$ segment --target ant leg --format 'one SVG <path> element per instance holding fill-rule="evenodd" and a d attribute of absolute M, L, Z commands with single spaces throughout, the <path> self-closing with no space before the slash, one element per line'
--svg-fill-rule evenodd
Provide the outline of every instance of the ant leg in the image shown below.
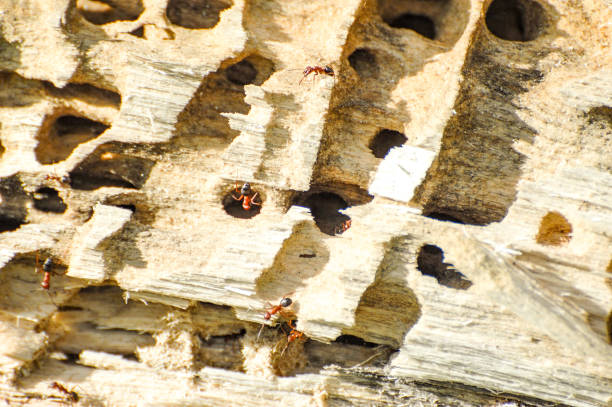
<path fill-rule="evenodd" d="M 234 186 L 235 192 L 236 192 L 240 194 L 241 196 L 242 194 L 240 188 L 237 182 L 235 182 L 235 188 Z"/>
<path fill-rule="evenodd" d="M 266 324 L 261 324 L 261 327 L 258 333 L 256 338 L 256 342 L 259 342 L 259 339 L 265 325 Z"/>
<path fill-rule="evenodd" d="M 289 336 L 291 333 L 290 331 L 288 335 L 287 333 L 281 324 L 281 329 L 283 332 L 287 341 L 280 356 L 282 357 L 283 353 L 284 354 L 288 347 L 290 342 L 289 341 Z M 291 325 L 291 321 L 289 321 L 288 325 L 290 329 L 293 329 Z"/>
<path fill-rule="evenodd" d="M 237 201 L 241 201 L 244 197 L 243 195 L 240 195 L 240 197 L 236 198 L 234 194 L 232 193 L 231 195 L 233 199 Z"/>
<path fill-rule="evenodd" d="M 284 348 L 283 347 L 283 351 L 282 351 L 280 356 L 282 357 L 285 352 L 287 349 L 289 345 L 289 341 L 288 340 Z"/>
<path fill-rule="evenodd" d="M 254 205 L 261 206 L 262 203 L 258 203 L 254 201 L 255 197 L 259 194 L 256 192 L 251 199 L 251 204 Z"/>
<path fill-rule="evenodd" d="M 292 319 L 290 318 L 295 318 L 295 314 L 290 310 L 289 310 L 282 309 L 278 311 L 279 316 L 280 316 L 285 319 L 290 320 Z M 292 329 L 291 325 L 289 325 Z"/>

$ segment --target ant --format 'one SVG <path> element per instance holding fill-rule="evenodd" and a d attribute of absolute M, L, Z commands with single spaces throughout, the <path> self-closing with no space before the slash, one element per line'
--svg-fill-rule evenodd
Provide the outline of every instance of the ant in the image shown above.
<path fill-rule="evenodd" d="M 293 302 L 291 298 L 284 296 L 281 300 L 278 305 L 274 306 L 268 303 L 269 307 L 264 314 L 264 318 L 266 321 L 270 320 L 273 315 L 278 314 L 283 317 L 288 318 L 292 316 L 286 311 L 285 312 L 284 308 L 290 307 Z M 264 327 L 263 323 L 257 335 L 258 340 Z"/>
<path fill-rule="evenodd" d="M 304 69 L 303 73 L 303 77 L 300 79 L 299 84 L 309 75 L 313 72 L 315 77 L 321 74 L 323 75 L 327 75 L 333 77 L 336 75 L 331 67 L 326 65 L 325 67 L 317 66 L 308 66 Z"/>
<path fill-rule="evenodd" d="M 291 330 L 288 336 L 288 343 L 290 343 L 297 339 L 303 338 L 304 336 L 303 332 L 297 331 L 296 327 L 292 323 L 292 321 L 289 321 L 288 325 L 291 329 Z"/>
<path fill-rule="evenodd" d="M 341 234 L 343 233 L 350 228 L 352 223 L 351 219 L 347 219 L 349 220 L 346 220 L 339 225 L 335 226 L 334 231 L 335 234 Z"/>
<path fill-rule="evenodd" d="M 293 303 L 292 299 L 287 297 L 283 297 L 278 305 L 272 307 L 267 310 L 264 316 L 264 320 L 269 320 L 272 316 L 278 313 L 283 316 L 286 313 L 283 309 L 284 308 L 288 307 Z"/>
<path fill-rule="evenodd" d="M 72 402 L 77 402 L 79 401 L 79 397 L 75 390 L 71 390 L 71 391 L 67 389 L 61 384 L 57 382 L 53 382 L 50 386 L 51 388 L 56 389 L 61 392 L 67 395 L 67 398 Z"/>
<path fill-rule="evenodd" d="M 69 185 L 71 181 L 70 176 L 67 174 L 60 176 L 56 174 L 48 174 L 44 177 L 45 181 L 55 181 L 59 183 L 60 185 L 65 187 Z"/>
<path fill-rule="evenodd" d="M 36 269 L 35 267 L 36 272 L 43 272 L 43 279 L 41 283 L 41 288 L 48 292 L 50 288 L 50 282 L 51 274 L 58 274 L 53 271 L 54 262 L 52 258 L 50 257 L 45 260 L 43 264 L 42 269 L 39 268 L 39 257 L 40 256 L 36 255 Z"/>
<path fill-rule="evenodd" d="M 47 258 L 44 262 L 41 271 L 38 266 L 39 262 L 38 254 L 36 257 L 36 272 L 43 271 L 43 281 L 41 282 L 41 286 L 43 289 L 48 291 L 50 287 L 50 279 L 52 271 L 53 265 L 53 261 L 51 257 Z"/>
<path fill-rule="evenodd" d="M 242 201 L 242 205 L 243 209 L 247 211 L 251 209 L 251 205 L 261 206 L 261 203 L 254 202 L 254 198 L 259 194 L 256 191 L 251 197 L 252 190 L 249 183 L 245 183 L 239 191 L 238 186 L 238 182 L 235 185 L 235 192 L 239 192 L 241 196 L 237 197 L 232 193 L 231 195 L 233 199 L 237 201 Z"/>
<path fill-rule="evenodd" d="M 304 337 L 304 333 L 297 330 L 295 324 L 294 326 L 293 321 L 290 320 L 287 324 L 291 330 L 287 337 L 287 342 L 282 352 L 281 353 L 281 357 L 287 349 L 290 343 L 298 339 L 300 339 Z"/>

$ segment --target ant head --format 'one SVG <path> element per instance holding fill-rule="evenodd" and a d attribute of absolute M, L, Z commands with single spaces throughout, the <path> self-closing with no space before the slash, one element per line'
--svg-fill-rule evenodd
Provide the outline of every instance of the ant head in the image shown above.
<path fill-rule="evenodd" d="M 46 259 L 43 264 L 43 270 L 47 272 L 51 271 L 52 265 L 53 267 L 53 261 L 51 257 L 50 257 Z"/>
<path fill-rule="evenodd" d="M 334 76 L 334 72 L 332 68 L 329 66 L 325 66 L 324 70 L 327 75 Z"/>
<path fill-rule="evenodd" d="M 283 307 L 287 307 L 291 305 L 293 301 L 292 300 L 292 299 L 285 297 L 280 301 L 280 305 Z"/>
<path fill-rule="evenodd" d="M 242 187 L 241 190 L 241 194 L 244 195 L 248 194 L 250 191 L 251 190 L 250 185 L 249 183 L 245 183 Z"/>

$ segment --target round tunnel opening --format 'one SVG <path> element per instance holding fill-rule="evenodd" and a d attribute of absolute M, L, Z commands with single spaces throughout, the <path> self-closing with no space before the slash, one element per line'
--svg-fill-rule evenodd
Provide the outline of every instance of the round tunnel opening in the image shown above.
<path fill-rule="evenodd" d="M 336 194 L 331 192 L 320 192 L 309 195 L 301 205 L 310 208 L 312 214 L 315 222 L 320 231 L 324 233 L 332 236 L 343 233 L 350 225 L 350 217 L 338 211 L 342 209 L 346 209 L 349 205 L 343 198 Z"/>

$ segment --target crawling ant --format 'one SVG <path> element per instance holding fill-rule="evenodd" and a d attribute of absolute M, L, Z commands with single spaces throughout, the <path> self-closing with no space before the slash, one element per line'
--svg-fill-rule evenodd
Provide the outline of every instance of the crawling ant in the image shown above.
<path fill-rule="evenodd" d="M 43 264 L 42 271 L 44 273 L 43 277 L 43 281 L 41 283 L 41 287 L 45 290 L 49 290 L 50 286 L 50 280 L 53 264 L 52 258 L 48 257 Z"/>
<path fill-rule="evenodd" d="M 300 79 L 299 84 L 301 84 L 304 79 L 313 72 L 315 77 L 319 75 L 327 75 L 333 77 L 336 75 L 331 67 L 326 65 L 325 67 L 317 66 L 308 66 L 304 69 L 303 73 L 303 77 Z"/>
<path fill-rule="evenodd" d="M 284 296 L 281 300 L 278 305 L 274 306 L 268 303 L 269 307 L 266 311 L 263 318 L 267 321 L 271 319 L 273 315 L 279 314 L 281 316 L 287 318 L 293 316 L 284 309 L 288 307 L 294 302 L 291 298 Z M 264 325 L 262 324 L 257 336 L 258 340 L 263 329 Z"/>
<path fill-rule="evenodd" d="M 291 298 L 285 297 L 283 298 L 282 298 L 279 304 L 268 309 L 265 314 L 264 317 L 265 320 L 269 320 L 272 316 L 278 313 L 283 316 L 284 312 L 283 308 L 289 307 L 292 303 L 293 302 Z"/>
<path fill-rule="evenodd" d="M 39 268 L 39 257 L 40 256 L 36 255 L 36 269 L 35 267 L 36 272 L 43 272 L 43 279 L 41 283 L 41 288 L 48 292 L 50 288 L 50 282 L 51 274 L 59 274 L 53 271 L 53 265 L 54 267 L 53 259 L 50 257 L 45 260 L 43 264 L 42 269 Z"/>
<path fill-rule="evenodd" d="M 235 183 L 235 192 L 241 193 L 239 197 L 236 197 L 232 192 L 232 198 L 237 201 L 242 201 L 242 205 L 243 209 L 247 211 L 251 209 L 251 205 L 261 206 L 261 203 L 254 202 L 254 200 L 258 194 L 256 191 L 251 197 L 252 190 L 249 183 L 244 183 L 241 189 L 238 188 L 238 183 Z"/>
<path fill-rule="evenodd" d="M 350 228 L 352 223 L 351 219 L 347 219 L 339 225 L 335 226 L 334 231 L 335 234 L 341 234 L 343 233 Z"/>
<path fill-rule="evenodd" d="M 289 321 L 288 325 L 291 329 L 291 330 L 288 336 L 288 343 L 290 343 L 297 339 L 303 338 L 304 336 L 303 332 L 297 331 L 296 327 L 292 323 L 292 321 Z"/>
<path fill-rule="evenodd" d="M 48 291 L 50 287 L 50 280 L 53 267 L 53 261 L 51 257 L 46 259 L 43 264 L 42 269 L 39 268 L 39 257 L 40 256 L 36 255 L 36 269 L 35 267 L 36 272 L 43 272 L 43 279 L 40 285 L 42 289 Z"/>
<path fill-rule="evenodd" d="M 296 326 L 293 323 L 293 321 L 289 321 L 287 324 L 291 330 L 287 337 L 287 342 L 282 352 L 281 353 L 281 357 L 287 349 L 290 343 L 298 339 L 302 339 L 304 337 L 304 333 L 297 330 Z"/>
<path fill-rule="evenodd" d="M 60 176 L 56 174 L 48 174 L 44 177 L 45 181 L 54 181 L 65 187 L 69 185 L 71 181 L 70 176 L 67 174 Z"/>
<path fill-rule="evenodd" d="M 57 382 L 53 382 L 50 386 L 50 387 L 59 391 L 67 395 L 67 398 L 72 402 L 77 402 L 79 401 L 79 397 L 75 390 L 69 390 L 61 384 Z"/>

